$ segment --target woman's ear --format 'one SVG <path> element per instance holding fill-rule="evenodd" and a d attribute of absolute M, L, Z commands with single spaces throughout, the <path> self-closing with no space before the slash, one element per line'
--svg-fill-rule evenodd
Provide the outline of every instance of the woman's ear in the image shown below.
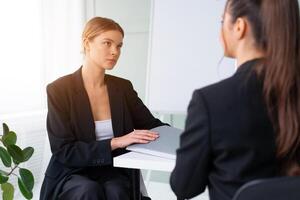
<path fill-rule="evenodd" d="M 246 33 L 247 25 L 247 21 L 243 18 L 238 18 L 234 24 L 234 35 L 238 41 L 239 40 L 240 40 L 244 38 Z"/>
<path fill-rule="evenodd" d="M 84 42 L 83 43 L 85 52 L 90 50 L 90 44 L 88 39 L 84 39 Z"/>

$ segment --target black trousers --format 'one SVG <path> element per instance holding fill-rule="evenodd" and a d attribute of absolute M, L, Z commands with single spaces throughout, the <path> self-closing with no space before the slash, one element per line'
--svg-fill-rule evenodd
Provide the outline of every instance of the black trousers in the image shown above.
<path fill-rule="evenodd" d="M 76 174 L 69 176 L 63 186 L 61 191 L 59 195 L 59 200 L 130 200 L 130 182 L 128 177 L 121 169 L 117 168 L 89 168 L 84 173 Z"/>

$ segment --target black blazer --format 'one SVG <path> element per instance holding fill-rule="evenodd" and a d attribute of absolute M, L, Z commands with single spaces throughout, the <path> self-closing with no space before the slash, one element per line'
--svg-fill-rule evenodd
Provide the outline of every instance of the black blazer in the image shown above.
<path fill-rule="evenodd" d="M 41 190 L 40 199 L 46 200 L 55 199 L 66 178 L 70 175 L 85 170 L 94 169 L 96 166 L 100 171 L 102 167 L 112 167 L 113 163 L 113 156 L 126 152 L 124 149 L 119 149 L 112 152 L 110 144 L 111 139 L 96 141 L 94 121 L 87 93 L 84 87 L 81 68 L 74 73 L 60 78 L 47 86 L 48 104 L 47 127 L 48 135 L 52 152 L 52 156 L 45 174 L 45 178 Z M 105 81 L 108 88 L 109 98 L 114 136 L 117 137 L 124 135 L 136 129 L 150 129 L 164 124 L 154 117 L 139 98 L 134 90 L 130 81 L 109 75 L 105 75 Z"/>
<path fill-rule="evenodd" d="M 253 69 L 259 60 L 252 60 L 242 65 L 233 76 L 220 82 L 194 92 L 188 108 L 188 113 L 186 121 L 185 129 L 180 139 L 180 146 L 177 151 L 176 166 L 171 174 L 170 183 L 173 190 L 179 198 L 190 198 L 200 194 L 208 187 L 211 200 L 231 200 L 238 188 L 245 183 L 251 180 L 276 176 L 277 170 L 275 135 L 267 111 L 262 94 L 262 79 L 257 77 Z"/>

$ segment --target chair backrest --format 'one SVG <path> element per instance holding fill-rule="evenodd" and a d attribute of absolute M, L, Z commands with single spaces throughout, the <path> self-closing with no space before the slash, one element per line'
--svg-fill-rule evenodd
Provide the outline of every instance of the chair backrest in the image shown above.
<path fill-rule="evenodd" d="M 261 180 L 252 181 L 246 184 L 239 189 L 236 193 L 233 199 L 234 200 L 300 200 L 300 176 L 298 177 L 283 177 L 273 178 Z"/>

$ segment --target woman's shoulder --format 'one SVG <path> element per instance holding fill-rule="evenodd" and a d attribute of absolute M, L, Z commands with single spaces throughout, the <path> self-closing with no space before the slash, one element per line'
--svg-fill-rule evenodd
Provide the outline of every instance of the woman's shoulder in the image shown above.
<path fill-rule="evenodd" d="M 81 78 L 79 68 L 79 70 L 76 71 L 70 74 L 65 75 L 58 78 L 47 85 L 46 89 L 48 94 L 50 93 L 51 94 L 62 96 L 67 96 L 72 94 L 77 91 L 76 87 L 77 89 L 79 87 L 80 83 L 79 84 Z"/>
<path fill-rule="evenodd" d="M 58 78 L 47 85 L 47 89 L 55 88 L 63 90 L 63 89 L 67 89 L 68 87 L 72 85 L 72 74 L 69 74 Z"/>
<path fill-rule="evenodd" d="M 67 84 L 71 83 L 72 79 L 72 74 L 67 74 L 69 75 L 65 75 L 61 77 L 60 77 L 48 84 L 48 85 L 59 86 L 63 86 Z"/>
<path fill-rule="evenodd" d="M 74 86 L 78 85 L 78 82 L 82 82 L 81 71 L 81 67 L 74 72 L 60 77 L 53 81 L 47 85 L 47 88 L 58 88 L 64 90 L 66 89 L 76 87 Z"/>
<path fill-rule="evenodd" d="M 123 78 L 109 74 L 105 74 L 106 78 L 109 80 L 111 80 L 123 83 L 127 82 L 131 82 L 127 79 Z"/>
<path fill-rule="evenodd" d="M 213 84 L 204 87 L 199 89 L 195 90 L 195 94 L 196 93 L 204 98 L 209 102 L 223 103 L 224 104 L 232 102 L 236 102 L 236 99 L 239 99 L 241 101 L 248 101 L 247 98 L 255 95 L 260 95 L 262 92 L 262 86 L 260 80 L 254 71 L 249 71 L 249 73 L 236 73 L 230 77 Z"/>
<path fill-rule="evenodd" d="M 113 82 L 119 86 L 127 87 L 130 86 L 132 87 L 131 81 L 127 79 L 119 77 L 112 75 L 107 74 L 105 75 L 107 80 Z"/>

